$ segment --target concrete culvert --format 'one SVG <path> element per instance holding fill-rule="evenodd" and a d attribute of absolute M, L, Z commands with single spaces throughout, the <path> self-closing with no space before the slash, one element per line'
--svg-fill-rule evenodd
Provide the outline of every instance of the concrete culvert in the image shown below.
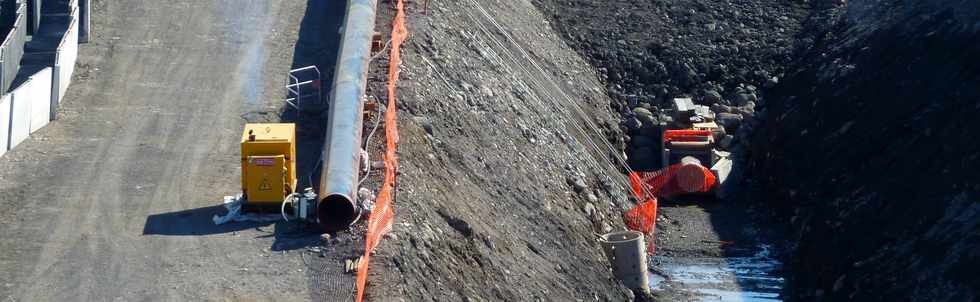
<path fill-rule="evenodd" d="M 622 231 L 606 234 L 601 237 L 601 243 L 606 256 L 612 266 L 613 274 L 622 281 L 625 286 L 633 290 L 644 292 L 649 292 L 648 282 L 646 254 L 643 234 L 636 231 Z"/>
<path fill-rule="evenodd" d="M 679 187 L 686 192 L 702 192 L 708 189 L 706 186 L 707 181 L 703 166 L 698 159 L 691 157 L 686 157 L 682 159 L 682 165 L 676 175 Z"/>

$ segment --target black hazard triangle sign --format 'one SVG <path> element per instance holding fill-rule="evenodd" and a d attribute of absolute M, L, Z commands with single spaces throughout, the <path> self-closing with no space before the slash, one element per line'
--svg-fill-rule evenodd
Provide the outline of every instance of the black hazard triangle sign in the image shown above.
<path fill-rule="evenodd" d="M 263 178 L 259 186 L 258 190 L 263 191 L 267 191 L 272 189 L 270 184 L 267 178 Z"/>

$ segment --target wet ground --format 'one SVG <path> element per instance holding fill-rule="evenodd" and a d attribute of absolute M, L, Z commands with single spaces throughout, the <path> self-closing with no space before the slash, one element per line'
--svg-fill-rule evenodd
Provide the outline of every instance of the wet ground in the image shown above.
<path fill-rule="evenodd" d="M 650 287 L 653 292 L 673 291 L 693 301 L 721 301 L 766 302 L 782 301 L 780 295 L 785 281 L 781 275 L 783 263 L 775 258 L 772 245 L 757 246 L 756 252 L 749 256 L 718 258 L 687 258 L 655 257 L 653 261 L 660 264 L 650 274 Z"/>
<path fill-rule="evenodd" d="M 743 190 L 725 201 L 702 199 L 680 202 L 664 202 L 659 211 L 656 254 L 648 262 L 651 272 L 650 285 L 656 301 L 766 301 L 781 301 L 784 287 L 786 236 L 785 227 L 775 222 L 769 209 L 745 200 L 752 200 L 754 194 Z"/>

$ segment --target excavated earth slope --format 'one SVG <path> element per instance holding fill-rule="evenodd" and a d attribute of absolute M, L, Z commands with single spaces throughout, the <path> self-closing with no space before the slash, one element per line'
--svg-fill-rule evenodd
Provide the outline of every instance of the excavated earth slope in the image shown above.
<path fill-rule="evenodd" d="M 430 1 L 424 14 L 421 1 L 408 5 L 410 38 L 404 45 L 402 72 L 399 86 L 400 162 L 394 228 L 373 257 L 367 295 L 373 301 L 596 301 L 626 301 L 631 295 L 612 275 L 596 240 L 596 233 L 623 228 L 620 214 L 633 204 L 627 198 L 623 176 L 611 165 L 605 152 L 595 151 L 589 140 L 602 147 L 604 137 L 590 130 L 578 131 L 583 122 L 575 118 L 573 106 L 581 106 L 602 128 L 615 129 L 618 122 L 608 108 L 609 102 L 591 68 L 560 40 L 529 1 Z M 384 99 L 379 80 L 369 90 Z"/>
<path fill-rule="evenodd" d="M 980 265 L 980 211 L 977 163 L 980 151 L 974 137 L 980 136 L 980 85 L 980 6 L 974 1 L 851 1 L 845 9 L 825 11 L 808 26 L 813 46 L 803 50 L 788 79 L 780 84 L 770 104 L 768 120 L 758 138 L 753 169 L 760 175 L 768 175 L 767 183 L 774 194 L 768 200 L 772 206 L 783 210 L 799 232 L 799 245 L 790 282 L 795 289 L 794 301 L 975 301 L 980 298 L 980 283 L 976 270 Z"/>
<path fill-rule="evenodd" d="M 669 107 L 673 98 L 691 96 L 696 103 L 708 106 L 719 115 L 719 121 L 734 137 L 732 142 L 725 142 L 725 148 L 733 147 L 742 141 L 739 126 L 754 117 L 756 107 L 764 106 L 764 90 L 778 82 L 782 76 L 784 64 L 790 61 L 803 20 L 812 6 L 795 1 L 752 0 L 746 1 L 713 0 L 707 1 L 642 1 L 624 0 L 602 1 L 578 0 L 569 1 L 535 0 L 536 4 L 571 46 L 595 66 L 613 100 L 611 107 L 621 115 L 623 132 L 630 135 L 616 141 L 629 153 L 631 165 L 637 170 L 651 170 L 661 166 L 655 150 L 658 138 L 650 126 L 669 120 L 659 111 Z"/>

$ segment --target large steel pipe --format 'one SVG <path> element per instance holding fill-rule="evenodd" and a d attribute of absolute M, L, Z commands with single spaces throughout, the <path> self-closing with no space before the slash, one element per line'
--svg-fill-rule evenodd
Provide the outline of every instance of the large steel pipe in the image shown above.
<path fill-rule="evenodd" d="M 324 231 L 332 232 L 348 228 L 358 216 L 359 210 L 355 198 L 357 189 L 362 128 L 363 106 L 371 47 L 375 21 L 377 0 L 349 0 L 339 52 L 334 74 L 334 81 L 332 86 L 324 149 L 322 155 L 323 160 L 319 195 L 320 200 L 317 206 L 318 221 Z"/>

